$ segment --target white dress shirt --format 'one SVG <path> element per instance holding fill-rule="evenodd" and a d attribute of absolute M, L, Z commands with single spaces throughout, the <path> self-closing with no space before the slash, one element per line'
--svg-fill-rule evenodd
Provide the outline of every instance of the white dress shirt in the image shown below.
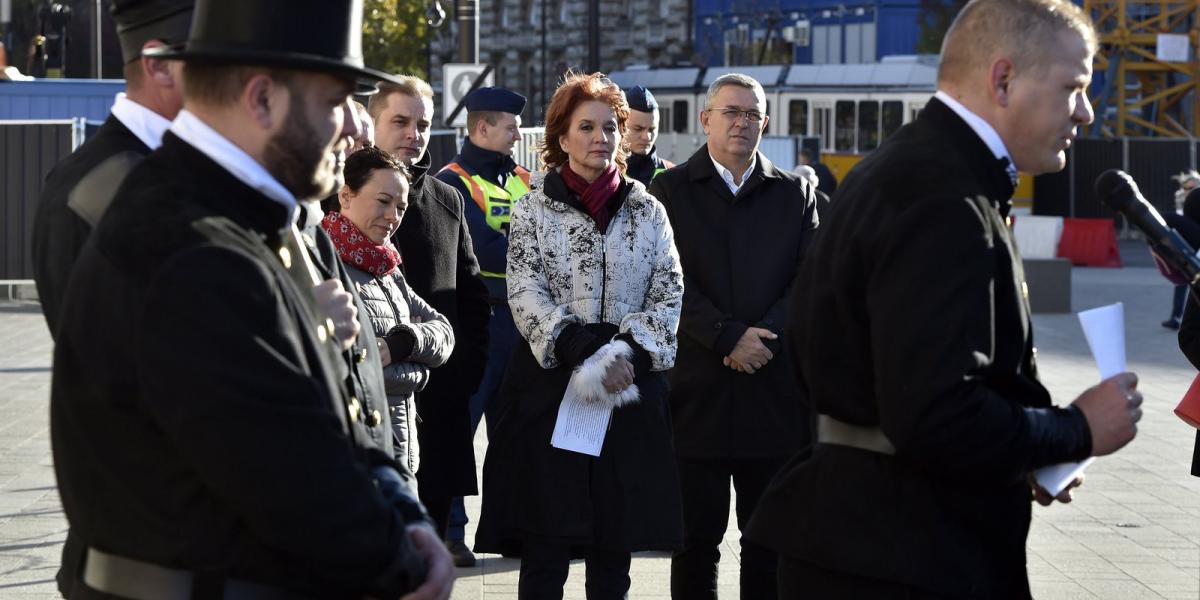
<path fill-rule="evenodd" d="M 161 145 L 163 136 L 171 125 L 171 121 L 153 111 L 130 99 L 123 92 L 117 94 L 111 113 L 143 143 L 151 150 L 157 150 Z"/>
<path fill-rule="evenodd" d="M 733 173 L 718 162 L 710 154 L 710 158 L 722 179 L 730 190 L 732 194 L 736 195 L 749 176 L 753 171 L 756 164 L 757 151 L 752 156 L 748 168 L 742 175 L 740 184 L 735 182 Z"/>
<path fill-rule="evenodd" d="M 186 109 L 181 111 L 169 128 L 171 132 L 207 156 L 245 184 L 286 207 L 289 215 L 289 223 L 295 223 L 299 210 L 299 205 L 293 194 L 289 191 L 252 157 Z"/>

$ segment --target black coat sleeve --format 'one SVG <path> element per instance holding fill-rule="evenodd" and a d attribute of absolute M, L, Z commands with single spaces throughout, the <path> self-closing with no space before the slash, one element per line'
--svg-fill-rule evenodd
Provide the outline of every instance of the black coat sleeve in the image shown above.
<path fill-rule="evenodd" d="M 867 312 L 872 325 L 870 343 L 875 370 L 875 394 L 879 404 L 880 427 L 896 447 L 898 459 L 933 470 L 941 479 L 1015 482 L 1037 467 L 1083 459 L 1090 453 L 1090 438 L 1079 410 L 1026 407 L 1019 398 L 1008 398 L 987 383 L 995 345 L 990 316 L 995 310 L 992 293 L 998 273 L 996 252 L 1007 252 L 998 239 L 991 245 L 991 226 L 983 210 L 968 198 L 934 198 L 918 200 L 894 217 L 881 241 L 872 250 L 876 258 L 868 283 Z"/>
<path fill-rule="evenodd" d="M 458 321 L 455 333 L 455 359 L 458 364 L 456 372 L 466 393 L 473 394 L 482 380 L 488 355 L 489 339 L 488 327 L 491 314 L 488 290 L 480 274 L 479 265 L 474 252 L 472 239 L 465 217 L 465 208 L 461 195 L 456 194 L 460 209 L 456 286 Z"/>
<path fill-rule="evenodd" d="M 806 184 L 800 184 L 801 198 L 805 205 L 801 226 L 803 231 L 796 263 L 796 272 L 787 286 L 783 295 L 774 302 L 759 322 L 755 323 L 755 327 L 766 329 L 782 337 L 787 326 L 791 295 L 796 287 L 796 283 L 808 249 L 811 245 L 813 237 L 819 226 L 819 219 L 816 202 L 815 189 Z M 762 340 L 774 354 L 778 354 L 783 346 L 781 340 Z"/>
<path fill-rule="evenodd" d="M 42 197 L 35 218 L 32 243 L 34 276 L 40 304 L 52 336 L 55 336 L 59 312 L 72 269 L 91 231 L 91 226 L 71 210 L 62 199 Z"/>
<path fill-rule="evenodd" d="M 699 291 L 699 287 L 688 274 L 688 269 L 684 264 L 684 292 L 680 317 L 679 332 L 690 337 L 706 348 L 727 357 L 747 330 L 748 325 L 719 310 L 704 294 Z M 648 191 L 662 203 L 673 226 L 676 226 L 673 209 L 670 177 L 665 173 L 653 179 Z"/>
<path fill-rule="evenodd" d="M 406 561 L 413 557 L 405 515 L 412 508 L 382 495 L 371 472 L 373 466 L 395 464 L 378 451 L 376 461 L 357 457 L 325 385 L 310 375 L 315 357 L 306 355 L 277 284 L 265 266 L 238 251 L 208 246 L 183 252 L 162 268 L 148 287 L 135 342 L 141 397 L 153 399 L 146 408 L 167 436 L 177 439 L 182 458 L 216 498 L 237 513 L 258 540 L 352 590 L 364 589 L 368 596 L 395 597 L 408 585 Z"/>

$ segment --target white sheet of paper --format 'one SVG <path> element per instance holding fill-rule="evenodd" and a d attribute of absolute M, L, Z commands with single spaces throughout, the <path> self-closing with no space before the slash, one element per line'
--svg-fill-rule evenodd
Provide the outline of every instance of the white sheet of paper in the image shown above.
<path fill-rule="evenodd" d="M 598 402 L 586 402 L 574 392 L 574 378 L 580 374 L 574 373 L 561 402 L 551 440 L 551 445 L 556 448 L 598 457 L 601 451 L 612 413 L 611 406 Z"/>
<path fill-rule="evenodd" d="M 1123 303 L 1117 303 L 1079 312 L 1078 317 L 1100 373 L 1102 380 L 1125 371 L 1126 367 L 1125 336 Z M 1065 463 L 1048 466 L 1038 470 L 1035 475 L 1037 482 L 1053 496 L 1056 496 L 1095 459 L 1089 458 L 1079 463 Z"/>

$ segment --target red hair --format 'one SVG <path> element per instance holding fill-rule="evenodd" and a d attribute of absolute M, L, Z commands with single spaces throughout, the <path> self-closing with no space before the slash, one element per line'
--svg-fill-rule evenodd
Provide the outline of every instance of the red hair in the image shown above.
<path fill-rule="evenodd" d="M 547 172 L 568 162 L 568 156 L 559 143 L 559 139 L 569 132 L 571 115 L 580 104 L 589 101 L 598 101 L 609 105 L 615 114 L 620 138 L 616 153 L 616 162 L 620 171 L 624 174 L 629 150 L 625 140 L 626 124 L 630 110 L 624 94 L 619 87 L 599 72 L 588 75 L 568 71 L 552 98 L 546 112 L 545 133 L 540 146 L 540 156 Z"/>

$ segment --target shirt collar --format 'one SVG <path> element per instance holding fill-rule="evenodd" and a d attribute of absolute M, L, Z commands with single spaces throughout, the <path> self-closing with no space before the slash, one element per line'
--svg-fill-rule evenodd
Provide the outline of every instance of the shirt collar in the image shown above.
<path fill-rule="evenodd" d="M 717 172 L 733 194 L 736 195 L 739 189 L 745 184 L 747 179 L 754 169 L 756 165 L 757 151 L 752 156 L 748 167 L 741 177 L 741 184 L 736 184 L 732 172 L 719 163 L 712 156 L 710 152 L 709 156 Z"/>
<path fill-rule="evenodd" d="M 299 209 L 299 205 L 294 195 L 273 177 L 265 168 L 249 155 L 196 116 L 185 109 L 181 111 L 169 129 L 181 139 L 191 145 L 228 171 L 241 182 L 288 209 L 289 223 L 295 223 Z"/>
<path fill-rule="evenodd" d="M 969 125 L 988 147 L 997 159 L 1008 158 L 1011 164 L 1011 157 L 1002 139 L 992 126 L 985 120 L 971 111 L 945 91 L 938 90 L 934 96 L 947 106 Z"/>
<path fill-rule="evenodd" d="M 123 92 L 117 94 L 111 113 L 144 144 L 151 150 L 157 150 L 161 145 L 163 136 L 170 126 L 172 122 L 157 113 L 130 99 Z"/>

